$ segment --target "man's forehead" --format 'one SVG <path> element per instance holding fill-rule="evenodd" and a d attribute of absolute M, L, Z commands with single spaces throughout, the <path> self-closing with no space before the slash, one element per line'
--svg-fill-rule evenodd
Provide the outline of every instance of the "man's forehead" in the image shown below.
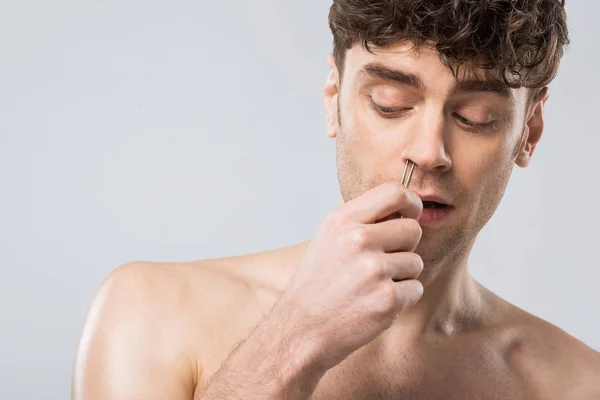
<path fill-rule="evenodd" d="M 463 63 L 459 66 L 451 62 L 444 64 L 440 55 L 433 44 L 426 44 L 415 46 L 409 43 L 400 42 L 396 44 L 384 47 L 376 46 L 370 46 L 368 51 L 361 45 L 355 44 L 347 51 L 345 68 L 357 75 L 362 75 L 368 67 L 375 64 L 391 70 L 399 69 L 410 72 L 426 72 L 430 71 L 447 74 L 456 80 L 474 80 L 487 81 L 487 76 L 485 70 L 477 65 L 476 60 Z M 454 74 L 451 68 L 458 68 L 458 73 Z"/>
<path fill-rule="evenodd" d="M 404 43 L 399 43 L 393 46 L 381 47 L 373 46 L 368 51 L 361 45 L 355 45 L 348 50 L 344 68 L 348 78 L 353 80 L 355 84 L 360 84 L 371 79 L 387 80 L 407 85 L 422 90 L 432 86 L 439 89 L 443 85 L 453 92 L 493 92 L 508 98 L 519 97 L 518 92 L 526 92 L 524 88 L 514 89 L 497 79 L 491 79 L 487 70 L 478 66 L 476 61 L 463 63 L 460 65 L 444 64 L 434 45 L 426 45 L 416 46 Z"/>

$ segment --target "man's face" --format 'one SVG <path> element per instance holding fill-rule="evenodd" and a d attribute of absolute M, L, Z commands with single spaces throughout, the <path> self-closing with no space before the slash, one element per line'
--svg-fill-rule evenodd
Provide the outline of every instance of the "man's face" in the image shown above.
<path fill-rule="evenodd" d="M 417 164 L 410 186 L 411 190 L 422 196 L 435 196 L 450 206 L 444 213 L 445 217 L 432 221 L 422 221 L 423 237 L 417 250 L 427 265 L 436 265 L 460 255 L 473 243 L 476 236 L 495 211 L 503 195 L 514 164 L 526 165 L 541 134 L 543 123 L 541 108 L 545 99 L 537 98 L 529 102 L 527 89 L 510 89 L 476 81 L 474 74 L 456 77 L 442 62 L 434 48 L 422 47 L 415 51 L 409 46 L 401 43 L 385 49 L 376 48 L 373 55 L 357 44 L 347 51 L 342 83 L 338 81 L 338 73 L 331 58 L 332 73 L 324 91 L 324 99 L 328 117 L 329 136 L 336 137 L 338 176 L 342 198 L 346 202 L 387 181 L 400 181 L 408 158 Z M 423 212 L 435 217 L 436 211 L 428 210 Z"/>

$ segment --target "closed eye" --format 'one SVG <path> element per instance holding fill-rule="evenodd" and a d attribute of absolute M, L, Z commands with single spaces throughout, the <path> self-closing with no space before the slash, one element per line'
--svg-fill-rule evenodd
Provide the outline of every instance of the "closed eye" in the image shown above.
<path fill-rule="evenodd" d="M 402 115 L 406 113 L 406 112 L 410 110 L 410 108 L 396 108 L 381 106 L 375 103 L 375 102 L 371 102 L 373 107 L 378 113 L 384 117 L 389 118 L 397 117 Z"/>
<path fill-rule="evenodd" d="M 481 123 L 473 121 L 470 120 L 460 115 L 461 114 L 454 113 L 453 116 L 461 123 L 467 126 L 472 127 L 480 127 L 488 125 L 494 121 L 489 122 Z"/>
<path fill-rule="evenodd" d="M 378 106 L 377 107 L 382 113 L 386 114 L 390 114 L 396 112 L 404 110 L 402 109 L 392 108 L 388 107 Z"/>

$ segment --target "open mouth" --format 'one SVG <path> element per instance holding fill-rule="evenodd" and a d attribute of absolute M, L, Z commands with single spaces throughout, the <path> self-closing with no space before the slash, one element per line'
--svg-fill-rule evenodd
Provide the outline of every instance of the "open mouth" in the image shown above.
<path fill-rule="evenodd" d="M 433 201 L 423 201 L 423 208 L 430 208 L 432 209 L 445 208 L 449 206 L 446 204 L 440 203 Z"/>

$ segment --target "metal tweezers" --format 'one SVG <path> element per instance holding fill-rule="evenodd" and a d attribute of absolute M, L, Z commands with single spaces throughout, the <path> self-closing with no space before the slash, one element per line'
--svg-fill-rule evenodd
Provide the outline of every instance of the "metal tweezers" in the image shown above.
<path fill-rule="evenodd" d="M 416 165 L 413 161 L 409 160 L 407 160 L 407 161 L 403 175 L 400 183 L 406 188 L 408 188 L 414 171 Z M 404 218 L 402 217 L 404 216 L 400 215 L 400 219 Z"/>
<path fill-rule="evenodd" d="M 407 160 L 404 172 L 400 183 L 405 187 L 408 188 L 414 171 L 416 165 L 413 161 L 409 160 Z M 408 171 L 408 176 L 407 174 Z"/>

